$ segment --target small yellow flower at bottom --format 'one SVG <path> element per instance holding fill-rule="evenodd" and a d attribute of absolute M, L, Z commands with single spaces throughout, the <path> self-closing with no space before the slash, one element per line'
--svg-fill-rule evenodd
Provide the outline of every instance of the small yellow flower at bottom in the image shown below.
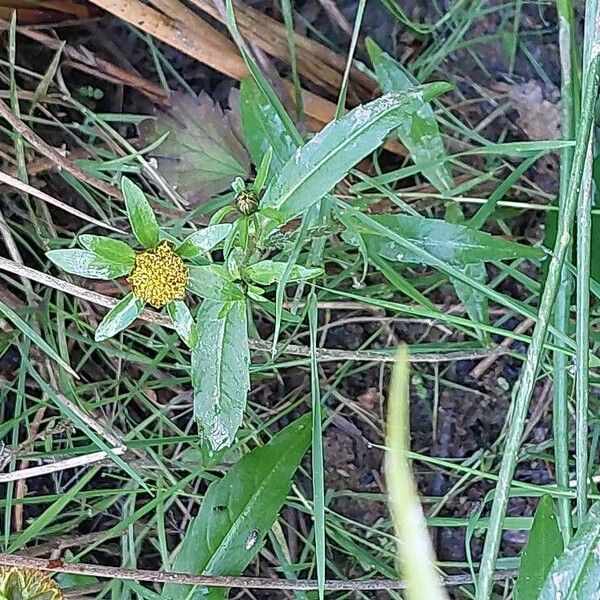
<path fill-rule="evenodd" d="M 0 598 L 8 600 L 64 600 L 65 596 L 58 586 L 45 572 L 36 569 L 2 566 L 0 569 Z"/>
<path fill-rule="evenodd" d="M 189 270 L 183 261 L 175 252 L 170 242 L 163 240 L 154 248 L 137 254 L 135 258 L 135 265 L 127 280 L 131 287 L 133 295 L 140 300 L 146 302 L 154 307 L 159 308 L 176 300 L 182 300 L 185 296 L 185 291 L 189 277 Z"/>

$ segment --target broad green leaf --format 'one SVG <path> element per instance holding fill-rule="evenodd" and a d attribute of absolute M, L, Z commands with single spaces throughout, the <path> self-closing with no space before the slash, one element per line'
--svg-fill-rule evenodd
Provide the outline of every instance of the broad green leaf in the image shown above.
<path fill-rule="evenodd" d="M 461 265 L 500 260 L 511 260 L 517 258 L 540 258 L 545 255 L 541 249 L 512 242 L 462 225 L 449 223 L 443 220 L 407 215 L 377 215 L 370 218 L 413 244 L 426 251 L 437 259 L 453 265 Z M 357 230 L 363 232 L 363 236 L 370 250 L 377 251 L 380 256 L 392 261 L 421 263 L 427 260 L 424 256 L 411 251 L 398 243 L 379 234 L 370 234 L 364 225 L 356 224 Z"/>
<path fill-rule="evenodd" d="M 154 247 L 158 243 L 160 234 L 156 218 L 152 209 L 142 189 L 128 178 L 123 177 L 121 181 L 121 188 L 124 196 L 128 216 L 132 230 L 137 240 L 144 246 L 148 248 Z"/>
<path fill-rule="evenodd" d="M 385 457 L 385 469 L 388 491 L 390 510 L 398 543 L 398 563 L 406 585 L 404 597 L 408 600 L 446 600 L 447 596 L 441 582 L 435 566 L 435 555 L 427 529 L 426 522 L 408 457 L 410 449 L 409 432 L 409 367 L 408 352 L 405 346 L 401 346 L 398 350 L 390 384 L 387 421 L 387 442 L 388 450 Z"/>
<path fill-rule="evenodd" d="M 249 76 L 240 83 L 240 101 L 241 119 L 247 146 L 254 164 L 259 165 L 270 148 L 273 153 L 270 168 L 270 174 L 279 173 L 285 164 L 291 157 L 298 146 L 287 130 L 271 104 L 265 97 L 253 79 Z"/>
<path fill-rule="evenodd" d="M 228 223 L 211 225 L 203 229 L 194 232 L 187 237 L 176 249 L 177 254 L 183 258 L 188 259 L 196 258 L 202 254 L 211 250 L 227 237 L 234 225 Z"/>
<path fill-rule="evenodd" d="M 135 253 L 133 249 L 123 241 L 107 237 L 87 234 L 83 234 L 77 237 L 79 241 L 84 248 L 92 252 L 113 263 L 122 264 L 128 267 L 130 271 L 133 267 L 135 262 Z"/>
<path fill-rule="evenodd" d="M 168 134 L 159 146 L 149 154 L 158 161 L 158 170 L 177 191 L 189 201 L 205 200 L 227 189 L 236 177 L 246 178 L 249 174 L 250 165 L 248 155 L 239 137 L 229 111 L 225 111 L 203 91 L 198 98 L 181 93 L 171 95 L 171 107 L 169 112 L 158 112 L 156 118 L 144 121 L 140 127 L 142 142 L 146 145 Z"/>
<path fill-rule="evenodd" d="M 365 105 L 357 107 L 340 119 L 329 124 L 296 152 L 283 168 L 279 176 L 271 181 L 261 201 L 261 207 L 278 210 L 284 222 L 305 213 L 340 181 L 354 165 L 377 148 L 388 133 L 398 127 L 401 122 L 410 120 L 423 103 L 452 88 L 447 84 L 438 82 L 426 85 L 413 91 L 387 94 Z"/>
<path fill-rule="evenodd" d="M 46 255 L 51 261 L 65 271 L 72 274 L 92 279 L 111 280 L 124 276 L 130 273 L 132 265 L 121 262 L 114 262 L 106 258 L 88 250 L 74 249 L 49 250 Z"/>
<path fill-rule="evenodd" d="M 454 187 L 454 182 L 446 164 L 448 158 L 438 126 L 435 114 L 429 103 L 423 102 L 420 108 L 413 114 L 411 119 L 402 120 L 398 129 L 398 134 L 405 147 L 409 150 L 410 156 L 416 166 L 422 166 L 422 174 L 442 193 L 449 193 Z M 415 86 L 411 79 L 401 65 L 385 52 L 371 39 L 367 37 L 366 46 L 375 71 L 377 82 L 384 93 L 414 90 Z"/>
<path fill-rule="evenodd" d="M 269 285 L 281 279 L 288 266 L 288 262 L 280 262 L 269 260 L 264 260 L 248 266 L 244 268 L 244 274 L 246 278 L 260 285 Z M 286 280 L 292 282 L 303 280 L 308 280 L 319 276 L 323 273 L 323 269 L 319 267 L 304 267 L 300 265 L 293 265 L 289 271 Z"/>
<path fill-rule="evenodd" d="M 204 300 L 197 314 L 197 343 L 192 352 L 192 383 L 194 391 L 194 412 L 203 436 L 215 451 L 231 444 L 241 423 L 246 404 L 247 393 L 250 387 L 249 371 L 250 357 L 248 345 L 248 330 L 246 304 L 240 301 L 226 304 L 210 300 Z"/>
<path fill-rule="evenodd" d="M 571 540 L 567 548 L 553 563 L 542 587 L 538 600 L 591 600 L 599 597 L 600 591 L 600 502 L 596 502 L 590 509 L 586 520 L 579 527 L 575 535 Z"/>
<path fill-rule="evenodd" d="M 189 266 L 189 281 L 188 286 L 191 291 L 199 296 L 199 297 L 222 302 L 229 302 L 243 299 L 244 295 L 241 289 L 232 281 L 226 268 L 221 265 L 212 264 L 201 266 Z"/>
<path fill-rule="evenodd" d="M 178 300 L 167 304 L 167 311 L 174 326 L 176 332 L 188 347 L 193 348 L 197 341 L 197 329 L 195 328 L 193 318 L 190 311 L 185 302 Z"/>
<path fill-rule="evenodd" d="M 144 303 L 134 297 L 132 293 L 129 293 L 116 305 L 110 310 L 98 326 L 95 333 L 95 340 L 99 342 L 112 337 L 130 325 L 139 315 L 144 307 Z"/>
<path fill-rule="evenodd" d="M 547 495 L 540 499 L 535 515 L 527 544 L 522 552 L 518 579 L 515 585 L 515 600 L 527 600 L 537 598 L 553 562 L 563 551 L 563 539 L 559 529 L 555 513 L 554 503 L 551 496 Z"/>
<path fill-rule="evenodd" d="M 204 497 L 199 513 L 190 523 L 172 566 L 173 571 L 210 575 L 240 575 L 262 547 L 265 535 L 269 532 L 289 492 L 292 478 L 309 446 L 311 436 L 310 415 L 305 415 L 277 433 L 267 445 L 254 449 L 233 465 L 222 479 L 211 484 Z M 193 587 L 167 584 L 163 588 L 162 597 L 172 600 L 189 600 L 195 597 Z M 215 598 L 225 596 L 223 592 L 215 594 Z"/>

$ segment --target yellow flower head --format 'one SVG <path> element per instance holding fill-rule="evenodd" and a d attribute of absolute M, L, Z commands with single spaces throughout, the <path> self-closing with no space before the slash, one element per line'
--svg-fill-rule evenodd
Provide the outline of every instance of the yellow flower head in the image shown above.
<path fill-rule="evenodd" d="M 5 600 L 64 600 L 64 596 L 61 590 L 57 585 L 45 572 L 36 569 L 1 566 L 0 569 L 0 599 Z"/>
<path fill-rule="evenodd" d="M 146 302 L 154 307 L 159 308 L 176 300 L 180 300 L 184 298 L 189 276 L 189 270 L 183 261 L 175 252 L 171 243 L 163 240 L 154 248 L 137 254 L 135 258 L 135 265 L 127 280 L 135 297 Z"/>

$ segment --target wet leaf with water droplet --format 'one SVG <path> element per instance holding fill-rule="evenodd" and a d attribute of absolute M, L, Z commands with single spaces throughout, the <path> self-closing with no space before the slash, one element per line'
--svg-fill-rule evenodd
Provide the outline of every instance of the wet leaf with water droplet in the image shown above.
<path fill-rule="evenodd" d="M 204 438 L 215 451 L 231 444 L 241 423 L 246 404 L 247 393 L 250 387 L 249 370 L 250 358 L 248 344 L 246 305 L 243 301 L 224 303 L 211 300 L 204 300 L 197 314 L 197 341 L 192 354 L 192 383 L 194 390 L 194 415 Z"/>
<path fill-rule="evenodd" d="M 387 94 L 369 103 L 354 109 L 338 120 L 331 122 L 308 142 L 298 149 L 282 169 L 278 177 L 273 179 L 267 188 L 261 202 L 261 208 L 277 209 L 283 219 L 288 221 L 305 213 L 347 175 L 348 171 L 362 159 L 378 148 L 387 134 L 397 128 L 401 122 L 410 122 L 412 115 L 421 108 L 424 102 L 450 89 L 448 84 L 437 82 L 410 91 Z"/>

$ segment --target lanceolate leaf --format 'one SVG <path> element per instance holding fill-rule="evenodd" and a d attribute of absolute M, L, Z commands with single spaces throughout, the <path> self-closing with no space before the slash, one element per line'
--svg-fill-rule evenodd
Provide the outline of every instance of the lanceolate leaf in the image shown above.
<path fill-rule="evenodd" d="M 398 129 L 398 134 L 402 142 L 406 146 L 415 165 L 423 165 L 422 174 L 442 193 L 449 193 L 455 185 L 446 165 L 447 156 L 433 109 L 427 102 L 423 102 L 419 110 L 415 112 L 411 119 L 402 121 Z M 366 45 L 371 61 L 375 70 L 377 82 L 383 92 L 403 91 L 412 90 L 415 86 L 400 64 L 387 54 L 371 39 L 366 39 Z"/>
<path fill-rule="evenodd" d="M 234 225 L 227 223 L 223 224 L 215 224 L 194 232 L 187 237 L 176 249 L 177 254 L 183 258 L 190 259 L 196 258 L 202 254 L 211 250 L 227 237 Z"/>
<path fill-rule="evenodd" d="M 77 238 L 83 247 L 92 252 L 113 263 L 122 264 L 128 267 L 129 271 L 133 268 L 135 261 L 135 251 L 123 241 L 108 237 L 86 234 L 82 234 Z"/>
<path fill-rule="evenodd" d="M 266 190 L 261 203 L 262 208 L 276 209 L 285 221 L 304 213 L 330 191 L 332 187 L 342 179 L 354 165 L 377 148 L 388 133 L 397 127 L 402 120 L 410 120 L 415 111 L 419 110 L 422 103 L 452 88 L 446 83 L 433 83 L 409 92 L 387 94 L 365 105 L 357 107 L 340 119 L 329 124 L 296 152 L 286 164 L 277 178 L 272 180 Z"/>
<path fill-rule="evenodd" d="M 286 129 L 274 108 L 262 93 L 253 79 L 249 77 L 242 81 L 240 87 L 240 99 L 241 119 L 247 146 L 254 164 L 259 165 L 270 147 L 273 152 L 268 180 L 273 173 L 279 173 L 296 149 L 297 145 Z"/>
<path fill-rule="evenodd" d="M 240 288 L 234 283 L 230 279 L 229 273 L 225 267 L 221 265 L 212 264 L 203 266 L 191 266 L 189 269 L 189 281 L 188 285 L 190 290 L 202 298 L 224 302 L 242 300 L 244 296 Z"/>
<path fill-rule="evenodd" d="M 118 278 L 128 274 L 132 270 L 132 265 L 122 262 L 114 262 L 106 258 L 88 250 L 74 249 L 49 250 L 46 254 L 51 261 L 65 271 L 72 274 L 93 279 L 109 280 Z"/>
<path fill-rule="evenodd" d="M 418 216 L 402 215 L 377 215 L 370 218 L 393 231 L 438 259 L 453 265 L 460 265 L 499 260 L 509 260 L 517 258 L 539 258 L 544 255 L 540 249 L 505 240 L 486 233 L 474 230 L 459 224 L 452 224 L 440 219 L 430 219 Z M 395 241 L 380 235 L 370 235 L 365 231 L 364 238 L 370 250 L 375 250 L 383 257 L 389 260 L 403 262 L 426 262 L 426 257 L 412 252 Z"/>
<path fill-rule="evenodd" d="M 152 143 L 168 132 L 166 139 L 151 153 L 158 161 L 158 168 L 162 175 L 188 200 L 202 200 L 227 189 L 236 177 L 246 178 L 249 173 L 249 159 L 243 145 L 237 136 L 228 114 L 206 94 L 203 93 L 197 98 L 184 94 L 172 94 L 172 107 L 169 113 L 159 112 L 154 120 L 148 119 L 141 126 L 142 139 L 145 144 Z"/>
<path fill-rule="evenodd" d="M 210 485 L 204 498 L 198 516 L 192 520 L 172 566 L 172 570 L 207 575 L 240 575 L 263 545 L 264 538 L 273 525 L 289 491 L 292 478 L 309 446 L 311 436 L 310 415 L 306 415 L 291 424 L 274 436 L 267 445 L 252 450 L 234 465 L 222 479 Z M 161 597 L 173 600 L 187 600 L 195 597 L 192 587 L 166 584 Z M 216 590 L 211 599 L 225 596 Z"/>
<path fill-rule="evenodd" d="M 248 343 L 246 304 L 241 301 L 225 303 L 205 299 L 196 315 L 198 340 L 192 354 L 192 383 L 194 391 L 194 415 L 198 422 L 202 435 L 214 450 L 230 445 L 241 423 L 246 403 L 247 393 L 250 387 L 249 370 L 250 357 Z"/>
<path fill-rule="evenodd" d="M 112 337 L 130 325 L 139 315 L 144 307 L 144 303 L 134 297 L 132 293 L 129 293 L 115 306 L 110 310 L 101 322 L 95 332 L 95 340 L 99 342 Z"/>
<path fill-rule="evenodd" d="M 599 597 L 600 589 L 600 502 L 596 502 L 591 508 L 586 521 L 580 524 L 576 534 L 572 539 L 567 549 L 553 563 L 542 587 L 538 600 L 586 600 Z"/>
<path fill-rule="evenodd" d="M 515 600 L 525 600 L 537 598 L 548 573 L 555 558 L 561 555 L 563 551 L 563 540 L 558 525 L 552 496 L 543 496 L 540 500 L 536 510 L 528 541 L 522 552 L 519 574 L 515 587 Z"/>
<path fill-rule="evenodd" d="M 142 189 L 125 176 L 121 181 L 121 186 L 124 197 L 128 215 L 133 232 L 137 240 L 144 246 L 150 248 L 156 245 L 159 240 L 159 230 L 155 215 Z"/>

